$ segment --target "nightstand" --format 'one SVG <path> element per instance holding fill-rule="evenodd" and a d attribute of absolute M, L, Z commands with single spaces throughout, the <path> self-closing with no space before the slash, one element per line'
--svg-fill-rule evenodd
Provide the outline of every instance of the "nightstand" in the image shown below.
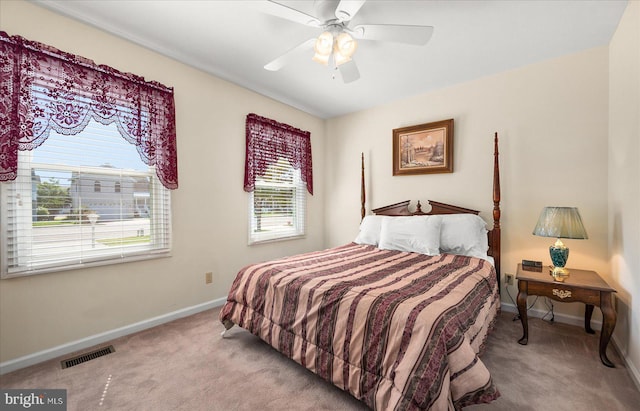
<path fill-rule="evenodd" d="M 613 306 L 611 294 L 617 292 L 612 288 L 594 271 L 574 269 L 569 269 L 570 275 L 564 282 L 558 282 L 550 275 L 548 267 L 544 267 L 541 272 L 523 270 L 522 264 L 518 264 L 517 272 L 518 288 L 517 305 L 523 329 L 523 336 L 518 342 L 523 345 L 528 344 L 528 335 L 527 300 L 528 295 L 544 296 L 560 302 L 581 302 L 586 304 L 585 311 L 585 331 L 591 334 L 595 333 L 590 324 L 594 306 L 600 307 L 603 315 L 603 321 L 599 346 L 599 353 L 602 363 L 609 367 L 616 367 L 607 357 L 606 350 L 616 323 L 616 312 Z"/>

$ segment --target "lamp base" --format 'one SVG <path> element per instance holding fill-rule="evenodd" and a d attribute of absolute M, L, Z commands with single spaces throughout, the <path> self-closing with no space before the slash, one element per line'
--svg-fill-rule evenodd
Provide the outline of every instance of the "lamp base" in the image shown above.
<path fill-rule="evenodd" d="M 561 282 L 565 281 L 565 279 L 569 277 L 569 270 L 563 267 L 553 267 L 551 271 L 550 270 L 550 274 L 554 279 L 556 281 Z"/>
<path fill-rule="evenodd" d="M 553 246 L 549 246 L 550 255 L 553 265 L 552 271 L 550 273 L 553 277 L 555 281 L 563 282 L 569 276 L 569 271 L 565 268 L 564 268 L 567 261 L 568 260 L 569 250 L 562 242 L 559 237 Z"/>

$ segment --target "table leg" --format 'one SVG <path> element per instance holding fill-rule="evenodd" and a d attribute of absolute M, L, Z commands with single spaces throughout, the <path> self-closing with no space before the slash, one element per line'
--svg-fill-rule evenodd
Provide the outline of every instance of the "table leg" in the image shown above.
<path fill-rule="evenodd" d="M 517 342 L 520 344 L 525 346 L 528 342 L 528 329 L 527 304 L 527 285 L 526 281 L 518 281 L 519 292 L 517 298 L 517 302 L 518 310 L 523 329 L 523 337 Z"/>
<path fill-rule="evenodd" d="M 585 309 L 585 331 L 590 334 L 595 334 L 595 331 L 591 328 L 590 321 L 591 323 L 592 314 L 594 309 L 594 305 L 590 304 L 586 304 Z"/>
<path fill-rule="evenodd" d="M 612 297 L 611 292 L 601 292 L 601 299 L 600 306 L 603 316 L 603 322 L 600 339 L 599 349 L 599 353 L 602 363 L 608 367 L 615 368 L 615 365 L 608 359 L 606 351 L 607 347 L 616 324 L 616 320 L 617 314 L 612 304 Z"/>

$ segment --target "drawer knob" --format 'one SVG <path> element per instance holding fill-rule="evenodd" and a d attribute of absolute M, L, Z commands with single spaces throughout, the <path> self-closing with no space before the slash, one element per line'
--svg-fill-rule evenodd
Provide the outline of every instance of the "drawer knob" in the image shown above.
<path fill-rule="evenodd" d="M 552 291 L 554 295 L 560 298 L 561 299 L 570 298 L 572 293 L 571 292 L 570 290 L 562 290 L 555 288 Z"/>

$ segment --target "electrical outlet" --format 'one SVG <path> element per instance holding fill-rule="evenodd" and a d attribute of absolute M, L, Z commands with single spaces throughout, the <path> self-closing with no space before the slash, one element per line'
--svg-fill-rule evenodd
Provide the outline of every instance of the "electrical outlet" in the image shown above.
<path fill-rule="evenodd" d="M 513 285 L 513 274 L 505 274 L 505 278 L 507 281 L 507 285 Z"/>
<path fill-rule="evenodd" d="M 211 284 L 212 282 L 212 278 L 213 274 L 212 272 L 209 272 L 205 273 L 205 284 Z"/>
<path fill-rule="evenodd" d="M 513 282 L 514 278 L 513 274 L 505 274 L 506 284 L 509 285 L 513 285 Z"/>

